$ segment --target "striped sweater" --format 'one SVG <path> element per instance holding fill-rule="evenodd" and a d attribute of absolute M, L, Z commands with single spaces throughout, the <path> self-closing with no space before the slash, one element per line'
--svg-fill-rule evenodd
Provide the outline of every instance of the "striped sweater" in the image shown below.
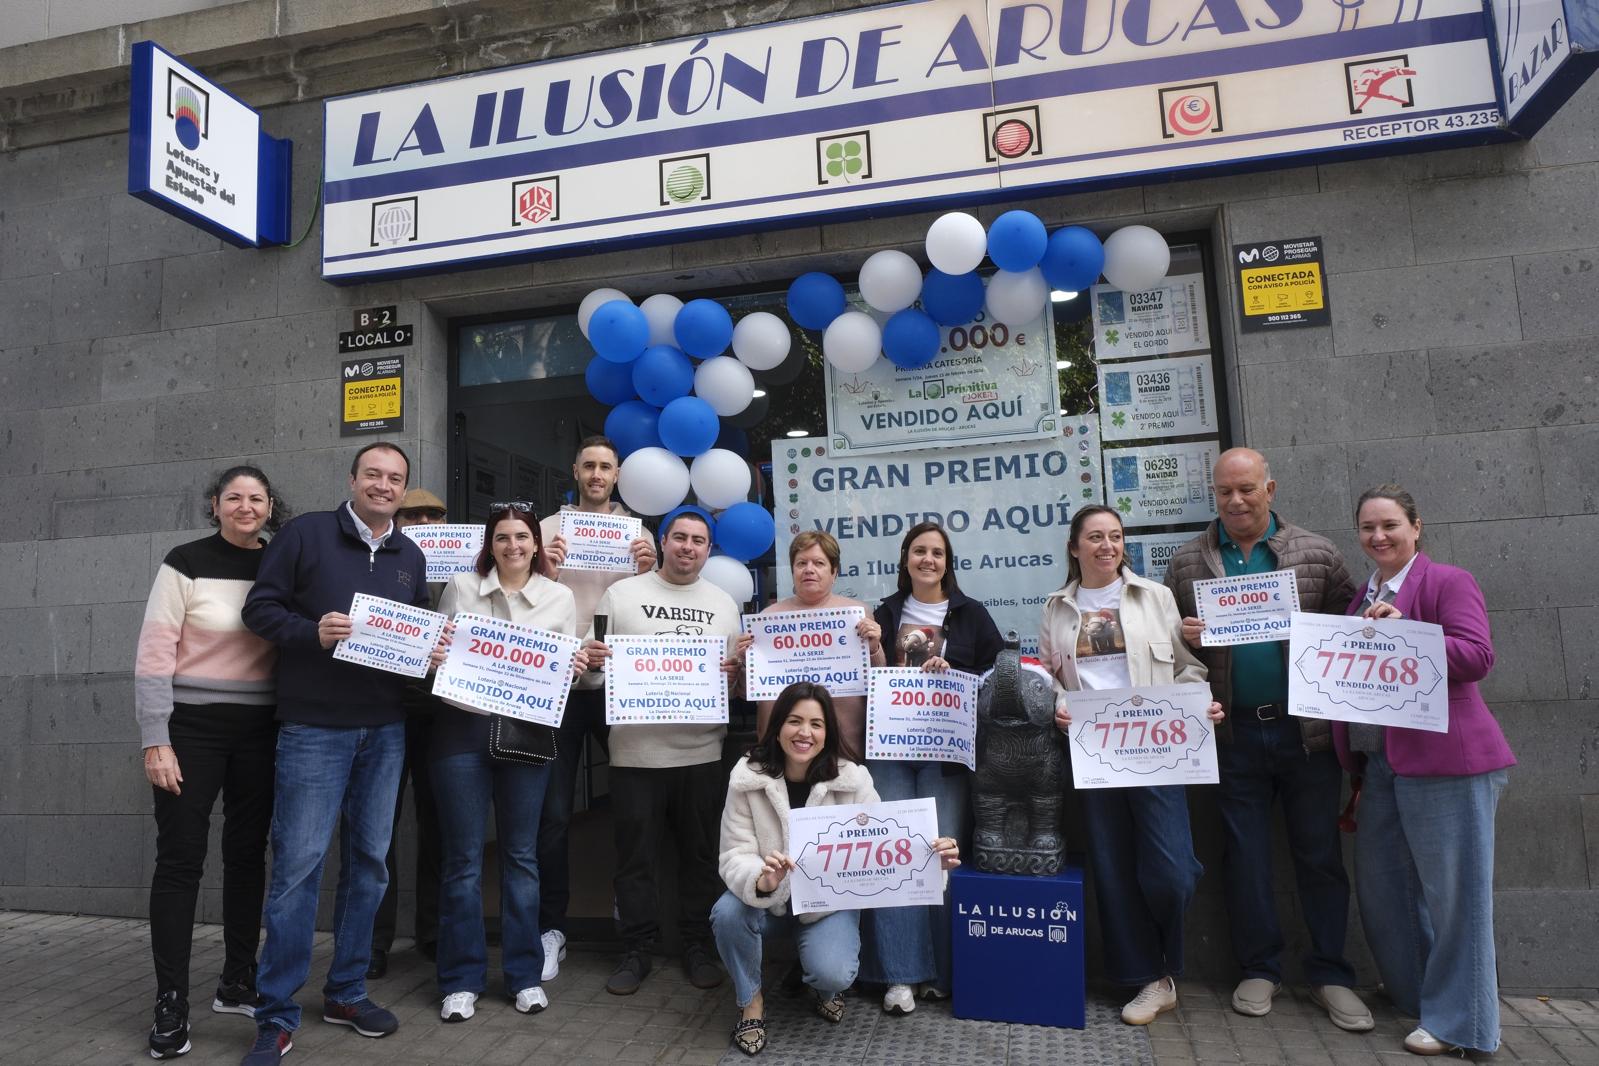
<path fill-rule="evenodd" d="M 168 724 L 175 704 L 232 704 L 266 706 L 275 702 L 274 668 L 277 649 L 244 627 L 240 610 L 254 581 L 264 552 L 233 546 L 219 534 L 175 547 L 168 553 L 156 576 L 139 636 L 135 667 L 135 709 L 143 747 L 169 744 Z"/>

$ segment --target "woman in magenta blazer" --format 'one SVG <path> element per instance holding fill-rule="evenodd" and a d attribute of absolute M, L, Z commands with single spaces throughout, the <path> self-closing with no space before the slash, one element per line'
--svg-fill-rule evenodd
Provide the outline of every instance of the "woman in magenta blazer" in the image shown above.
<path fill-rule="evenodd" d="M 1352 774 L 1364 774 L 1355 851 L 1357 893 L 1366 937 L 1391 1000 L 1403 1012 L 1420 1020 L 1403 1045 L 1416 1054 L 1433 1055 L 1460 1048 L 1494 1052 L 1500 1042 L 1493 918 L 1494 814 L 1514 756 L 1477 686 L 1494 664 L 1494 651 L 1482 592 L 1469 572 L 1432 561 L 1418 550 L 1422 527 L 1413 497 L 1392 483 L 1365 492 L 1356 507 L 1359 544 L 1376 566 L 1363 598 L 1351 603 L 1349 613 L 1371 618 L 1403 618 L 1438 624 L 1444 629 L 1450 723 L 1447 733 L 1360 724 L 1333 723 L 1334 740 L 1340 760 Z"/>

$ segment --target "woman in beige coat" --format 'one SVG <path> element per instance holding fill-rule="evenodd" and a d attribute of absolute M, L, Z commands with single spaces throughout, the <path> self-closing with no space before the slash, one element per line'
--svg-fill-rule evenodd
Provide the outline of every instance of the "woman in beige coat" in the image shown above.
<path fill-rule="evenodd" d="M 1175 979 L 1183 970 L 1183 918 L 1202 870 L 1193 850 L 1185 792 L 1181 785 L 1082 790 L 1079 795 L 1089 834 L 1088 848 L 1108 976 L 1117 983 L 1140 989 L 1121 1014 L 1127 1024 L 1147 1024 L 1176 1005 Z M 1076 513 L 1068 536 L 1068 584 L 1046 600 L 1040 638 L 1040 655 L 1055 681 L 1057 694 L 1056 722 L 1064 732 L 1071 725 L 1071 693 L 1078 690 L 1122 689 L 1205 681 L 1207 671 L 1181 640 L 1181 619 L 1171 592 L 1162 585 L 1142 579 L 1126 568 L 1121 518 L 1111 507 L 1089 506 Z M 1211 702 L 1208 715 L 1213 722 L 1222 718 L 1221 705 Z"/>
<path fill-rule="evenodd" d="M 854 982 L 859 960 L 859 910 L 820 912 L 796 916 L 788 906 L 794 861 L 788 854 L 788 815 L 796 807 L 876 803 L 879 799 L 866 768 L 840 756 L 840 733 L 832 697 L 823 686 L 799 681 L 780 692 L 758 742 L 732 770 L 721 826 L 719 871 L 728 889 L 712 909 L 711 921 L 719 952 L 732 978 L 742 1018 L 732 1033 L 735 1046 L 748 1055 L 758 1054 L 767 1043 L 761 976 L 763 938 L 787 927 L 795 934 L 804 982 L 811 988 L 817 1012 L 829 1022 L 840 1022 L 845 1008 L 841 993 Z M 953 839 L 939 838 L 932 844 L 945 869 L 958 864 L 958 847 Z"/>

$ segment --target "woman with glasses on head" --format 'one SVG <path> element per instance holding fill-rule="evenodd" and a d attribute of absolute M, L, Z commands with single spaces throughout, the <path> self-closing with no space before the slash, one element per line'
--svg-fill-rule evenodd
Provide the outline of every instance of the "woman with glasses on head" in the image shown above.
<path fill-rule="evenodd" d="M 150 928 L 158 995 L 148 1047 L 153 1058 L 173 1058 L 190 1050 L 188 1011 L 189 969 L 195 908 L 205 862 L 212 811 L 219 793 L 223 799 L 223 908 L 225 959 L 211 1010 L 253 1017 L 257 1001 L 255 971 L 265 880 L 265 852 L 273 805 L 275 750 L 275 648 L 245 628 L 240 612 L 263 557 L 261 532 L 275 532 L 290 513 L 259 468 L 238 465 L 220 474 L 206 493 L 215 534 L 171 549 L 157 573 L 140 632 L 135 667 L 135 710 L 142 737 L 144 771 L 153 788 L 157 829 L 156 864 L 150 892 Z"/>
<path fill-rule="evenodd" d="M 923 522 L 908 530 L 901 544 L 897 591 L 878 606 L 874 615 L 889 663 L 937 672 L 954 669 L 980 674 L 991 668 L 1004 643 L 984 603 L 961 592 L 955 577 L 957 563 L 948 534 L 937 523 Z M 947 905 L 873 910 L 865 919 L 861 979 L 886 986 L 882 1008 L 890 1014 L 908 1014 L 914 1010 L 916 985 L 927 998 L 946 998 L 950 990 L 950 920 Z M 867 765 L 883 800 L 934 799 L 940 834 L 958 840 L 964 834 L 970 807 L 970 772 L 958 762 L 873 760 Z"/>
<path fill-rule="evenodd" d="M 507 993 L 520 1013 L 535 1013 L 549 1004 L 541 985 L 543 950 L 538 922 L 539 902 L 537 835 L 549 772 L 548 763 L 520 762 L 490 754 L 491 716 L 452 705 L 438 710 L 430 749 L 443 852 L 437 966 L 443 1022 L 462 1022 L 474 1016 L 476 1000 L 487 988 L 487 951 L 482 911 L 481 872 L 488 807 L 494 806 L 501 872 L 502 961 Z M 537 516 L 530 503 L 515 501 L 492 504 L 475 570 L 454 575 L 443 592 L 439 610 L 447 615 L 480 614 L 576 637 L 576 607 L 572 591 L 543 576 L 540 557 L 544 550 Z M 573 665 L 574 677 L 587 667 L 586 655 L 580 651 Z"/>
<path fill-rule="evenodd" d="M 1362 922 L 1388 997 L 1401 1012 L 1420 1021 L 1402 1043 L 1408 1052 L 1429 1056 L 1464 1050 L 1495 1052 L 1501 1040 L 1493 915 L 1494 823 L 1498 800 L 1516 760 L 1478 685 L 1494 665 L 1495 653 L 1483 594 L 1470 572 L 1431 560 L 1420 548 L 1423 527 L 1414 498 L 1399 485 L 1385 484 L 1362 494 L 1355 515 L 1360 546 L 1376 567 L 1348 613 L 1370 619 L 1410 619 L 1442 627 L 1447 678 L 1448 732 L 1333 722 L 1334 746 L 1347 771 L 1362 775 L 1355 845 L 1355 881 Z"/>

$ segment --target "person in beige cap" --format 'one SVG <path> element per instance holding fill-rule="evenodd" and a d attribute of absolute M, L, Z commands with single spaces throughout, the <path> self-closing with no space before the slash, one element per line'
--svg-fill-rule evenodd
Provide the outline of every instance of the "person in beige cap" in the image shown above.
<path fill-rule="evenodd" d="M 425 679 L 406 687 L 404 698 L 406 713 L 406 757 L 396 801 L 395 828 L 387 856 L 388 886 L 375 917 L 368 977 L 376 980 L 387 973 L 388 955 L 396 935 L 399 878 L 396 857 L 407 776 L 413 788 L 418 840 L 416 875 L 415 941 L 418 951 L 431 960 L 436 947 L 440 864 L 440 839 L 427 750 L 434 718 L 435 700 Z M 437 524 L 448 520 L 446 503 L 426 488 L 414 487 L 407 490 L 395 515 L 395 524 L 402 530 L 410 526 Z M 429 582 L 430 604 L 436 610 L 444 585 Z"/>

